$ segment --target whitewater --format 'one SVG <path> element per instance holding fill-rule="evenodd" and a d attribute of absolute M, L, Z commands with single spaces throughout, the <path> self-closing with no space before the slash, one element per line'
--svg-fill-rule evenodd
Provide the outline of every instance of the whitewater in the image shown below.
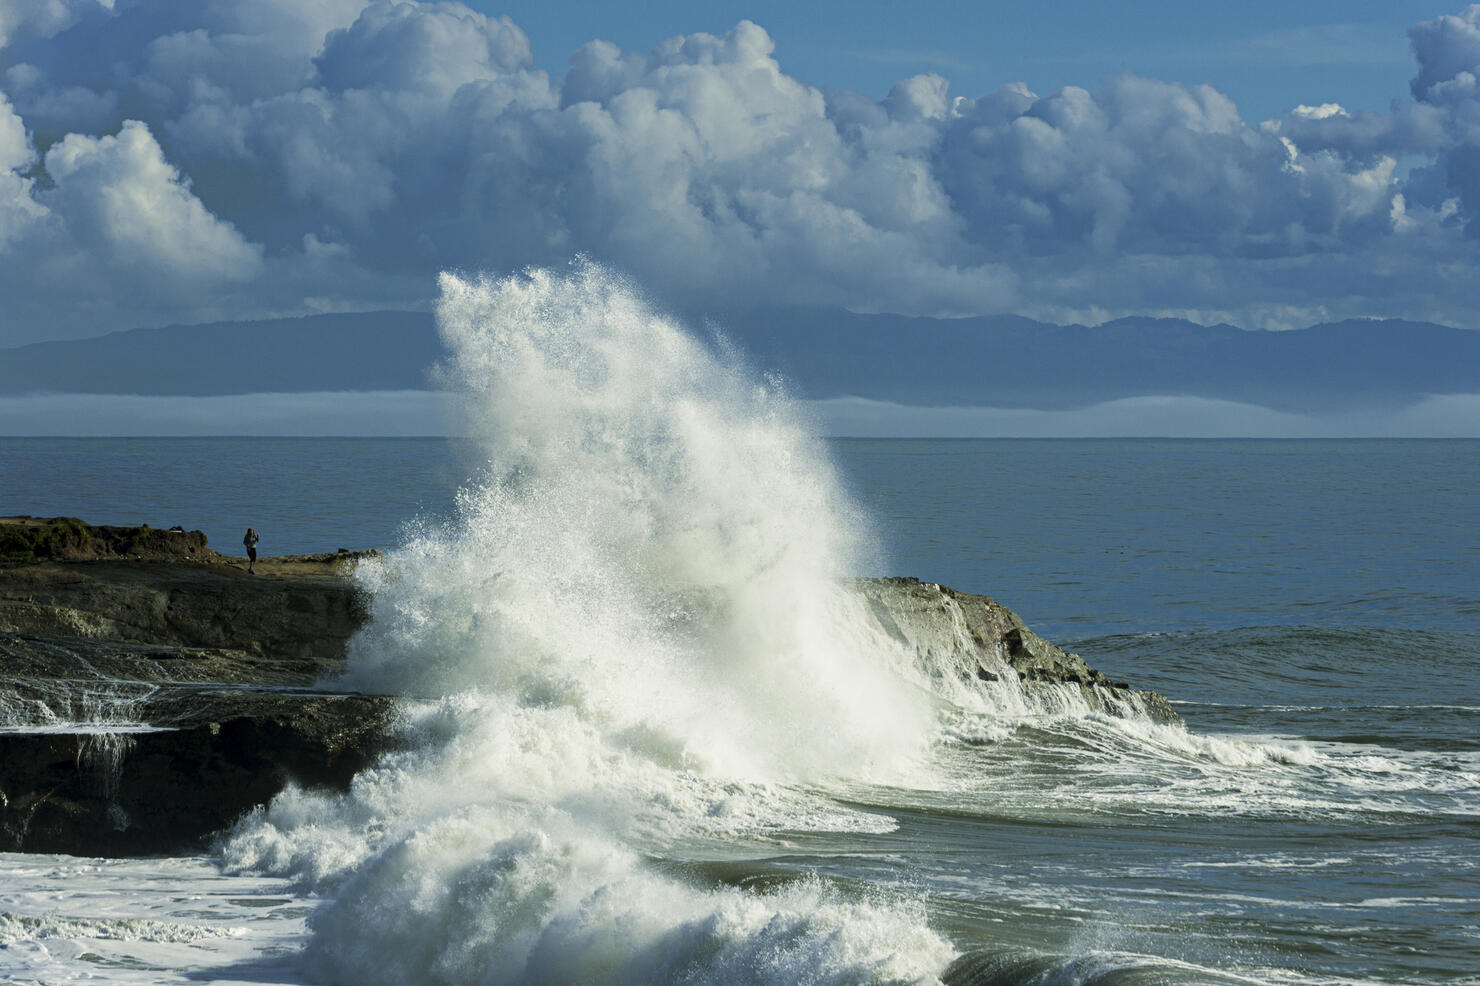
<path fill-rule="evenodd" d="M 1475 633 L 1435 629 L 1420 647 L 1383 629 L 1124 631 L 1079 642 L 1096 665 L 1112 657 L 1137 686 L 1162 687 L 1202 729 L 1154 721 L 1137 707 L 1091 707 L 1076 688 L 1024 690 L 1012 674 L 963 687 L 950 631 L 916 628 L 886 634 L 847 580 L 878 568 L 876 525 L 782 383 L 757 376 L 721 341 L 702 339 L 653 309 L 634 285 L 592 263 L 501 278 L 443 274 L 437 320 L 452 358 L 442 372 L 460 404 L 465 479 L 447 511 L 410 522 L 398 547 L 355 573 L 370 598 L 371 622 L 351 643 L 348 671 L 331 686 L 401 697 L 394 748 L 340 795 L 292 788 L 221 835 L 213 856 L 115 862 L 9 854 L 0 859 L 0 971 L 16 982 L 916 984 L 1480 982 L 1476 854 L 1480 785 Z M 1291 665 L 1334 668 L 1355 650 L 1404 651 L 1445 683 L 1449 702 L 1391 685 L 1395 670 L 1376 658 L 1338 683 L 1295 682 L 1255 695 Z M 1345 730 L 1352 708 L 1333 697 L 1357 682 L 1393 693 L 1393 728 Z M 1194 654 L 1220 654 L 1216 671 L 1193 672 Z M 1429 704 L 1432 728 L 1411 725 Z"/>

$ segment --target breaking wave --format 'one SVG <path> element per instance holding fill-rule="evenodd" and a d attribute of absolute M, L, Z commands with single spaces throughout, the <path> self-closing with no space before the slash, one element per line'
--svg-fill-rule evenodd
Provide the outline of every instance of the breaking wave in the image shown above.
<path fill-rule="evenodd" d="M 795 830 L 888 831 L 893 821 L 810 793 L 833 776 L 896 778 L 915 770 L 937 734 L 936 699 L 902 650 L 868 650 L 854 628 L 839 577 L 857 571 L 862 529 L 819 446 L 778 389 L 757 383 L 649 308 L 628 284 L 592 263 L 564 272 L 536 271 L 503 280 L 443 275 L 438 321 L 453 357 L 446 369 L 481 454 L 451 524 L 420 530 L 380 565 L 361 570 L 374 619 L 352 646 L 348 686 L 407 696 L 402 747 L 336 797 L 293 790 L 238 826 L 221 850 L 229 868 L 281 874 L 330 896 L 311 918 L 314 974 L 335 982 L 931 982 L 955 954 L 909 894 L 860 894 L 811 877 L 760 890 L 698 884 L 675 871 L 714 845 Z"/>

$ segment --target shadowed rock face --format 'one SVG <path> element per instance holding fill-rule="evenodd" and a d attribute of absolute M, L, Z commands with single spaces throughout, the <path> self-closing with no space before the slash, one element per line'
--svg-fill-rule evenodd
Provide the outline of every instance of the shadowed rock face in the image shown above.
<path fill-rule="evenodd" d="M 258 560 L 258 575 L 186 538 L 184 554 L 125 560 L 110 553 L 86 560 L 0 565 L 0 851 L 133 855 L 200 851 L 217 832 L 289 784 L 342 788 L 390 744 L 395 711 L 392 697 L 334 693 L 319 685 L 343 671 L 348 640 L 368 618 L 366 608 L 345 568 L 365 553 Z M 1092 711 L 1178 721 L 1164 697 L 1115 682 L 1027 629 L 1016 615 L 991 599 L 912 579 L 857 579 L 852 584 L 859 608 L 856 617 L 939 681 L 941 695 L 990 696 L 997 707 L 1032 711 L 1064 707 L 1065 695 Z"/>
<path fill-rule="evenodd" d="M 395 706 L 390 697 L 334 694 L 315 685 L 343 670 L 346 642 L 366 619 L 365 606 L 343 569 L 363 554 L 261 560 L 256 577 L 191 537 L 157 532 L 165 547 L 146 557 L 119 559 L 111 529 L 90 527 L 80 536 L 68 525 L 63 558 L 94 549 L 93 559 L 0 565 L 0 850 L 100 855 L 133 855 L 201 851 L 211 836 L 291 783 L 342 788 L 385 747 Z"/>
<path fill-rule="evenodd" d="M 392 713 L 393 700 L 375 696 L 292 694 L 223 690 L 166 690 L 166 702 L 139 706 L 147 717 L 175 718 L 176 725 L 146 730 L 102 726 L 93 731 L 15 732 L 0 734 L 0 850 L 114 856 L 202 852 L 210 836 L 256 806 L 267 802 L 288 784 L 341 788 L 380 751 Z M 190 716 L 171 716 L 187 705 L 193 706 Z"/>

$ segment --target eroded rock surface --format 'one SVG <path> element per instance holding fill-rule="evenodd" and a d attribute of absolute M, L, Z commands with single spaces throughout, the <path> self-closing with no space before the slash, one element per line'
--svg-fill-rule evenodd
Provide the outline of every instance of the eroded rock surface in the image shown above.
<path fill-rule="evenodd" d="M 290 784 L 341 788 L 380 751 L 393 713 L 393 701 L 385 697 L 199 688 L 165 688 L 134 706 L 145 718 L 170 725 L 66 727 L 51 731 L 0 732 L 0 850 L 112 856 L 166 854 L 204 850 L 210 837 Z"/>
<path fill-rule="evenodd" d="M 1033 633 L 1013 611 L 985 595 L 971 594 L 912 578 L 855 579 L 852 586 L 868 608 L 868 616 L 888 638 L 916 656 L 916 666 L 939 678 L 936 693 L 967 695 L 978 689 L 989 694 L 994 704 L 1019 712 L 1065 709 L 1066 701 L 1078 701 L 1088 710 L 1119 716 L 1143 715 L 1160 722 L 1174 723 L 1182 721 L 1163 696 L 1110 678 L 1091 667 L 1077 654 L 1070 653 Z"/>
<path fill-rule="evenodd" d="M 321 685 L 343 669 L 348 641 L 368 616 L 348 569 L 374 552 L 261 559 L 254 577 L 242 561 L 211 552 L 195 531 L 154 538 L 163 547 L 151 556 L 125 557 L 116 546 L 145 544 L 126 529 L 89 528 L 84 537 L 69 520 L 55 538 L 53 559 L 0 564 L 0 850 L 125 855 L 198 851 L 218 831 L 289 784 L 342 787 L 389 745 L 395 708 L 391 697 L 335 693 Z M 1068 709 L 1178 721 L 1164 697 L 1110 679 L 1028 629 L 1013 612 L 991 599 L 912 579 L 859 579 L 852 582 L 860 622 L 919 670 L 938 679 L 936 693 L 1016 713 Z M 28 545 L 44 542 L 32 522 Z"/>
<path fill-rule="evenodd" d="M 363 601 L 343 572 L 346 562 L 331 554 L 322 561 L 300 561 L 289 568 L 285 559 L 264 559 L 256 576 L 229 562 L 199 562 L 107 560 L 0 565 L 0 629 L 46 636 L 87 638 L 203 649 L 233 650 L 275 659 L 336 660 L 344 658 L 344 644 L 366 617 Z"/>
<path fill-rule="evenodd" d="M 257 576 L 246 574 L 244 562 L 210 552 L 199 532 L 107 528 L 26 518 L 22 525 L 0 521 L 0 531 L 21 529 L 5 543 L 32 556 L 0 568 L 0 850 L 105 855 L 134 855 L 201 850 L 211 835 L 292 783 L 341 788 L 386 745 L 394 704 L 390 697 L 332 693 L 317 686 L 344 668 L 346 642 L 366 618 L 366 609 L 346 571 L 367 552 L 259 560 Z"/>

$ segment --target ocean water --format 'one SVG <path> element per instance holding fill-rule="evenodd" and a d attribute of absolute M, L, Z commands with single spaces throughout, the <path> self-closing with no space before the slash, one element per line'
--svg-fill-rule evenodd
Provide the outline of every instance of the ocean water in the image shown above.
<path fill-rule="evenodd" d="M 591 268 L 504 282 L 446 280 L 440 316 L 467 399 L 469 440 L 357 439 L 0 440 L 0 513 L 75 514 L 96 522 L 196 526 L 228 552 L 253 525 L 267 554 L 383 546 L 388 560 L 361 570 L 376 620 L 354 644 L 348 685 L 403 695 L 405 744 L 337 797 L 293 789 L 234 828 L 210 856 L 123 861 L 0 855 L 0 977 L 20 982 L 959 984 L 1480 984 L 1480 441 L 815 441 L 798 409 L 648 311 L 632 288 Z M 907 574 L 992 596 L 1111 676 L 1168 694 L 1186 729 L 1000 692 L 940 694 L 927 655 L 882 640 L 835 585 L 848 574 Z"/>

